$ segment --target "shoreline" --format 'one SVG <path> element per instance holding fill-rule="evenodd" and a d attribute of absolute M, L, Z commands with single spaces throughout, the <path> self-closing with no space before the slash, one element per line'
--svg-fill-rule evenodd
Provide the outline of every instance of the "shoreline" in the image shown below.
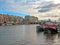
<path fill-rule="evenodd" d="M 13 24 L 9 25 L 0 25 L 1 26 L 11 26 L 22 25 L 40 25 L 38 24 L 19 24 L 11 25 Z"/>

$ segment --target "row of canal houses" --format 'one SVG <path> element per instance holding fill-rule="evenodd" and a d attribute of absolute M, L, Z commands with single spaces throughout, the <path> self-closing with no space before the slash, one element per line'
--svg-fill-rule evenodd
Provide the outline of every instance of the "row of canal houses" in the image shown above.
<path fill-rule="evenodd" d="M 20 17 L 7 15 L 3 14 L 0 14 L 0 25 L 9 25 L 14 24 L 12 25 L 17 24 L 22 24 L 22 23 L 24 20 L 24 18 Z"/>

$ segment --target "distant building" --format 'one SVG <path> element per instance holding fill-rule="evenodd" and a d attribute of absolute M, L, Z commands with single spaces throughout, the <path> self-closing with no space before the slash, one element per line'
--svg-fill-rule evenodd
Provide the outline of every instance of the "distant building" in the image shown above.
<path fill-rule="evenodd" d="M 21 17 L 17 17 L 17 23 L 19 24 L 23 24 L 24 20 L 25 19 Z"/>
<path fill-rule="evenodd" d="M 38 18 L 34 16 L 27 16 L 29 15 L 25 16 L 25 23 L 33 23 L 38 22 Z"/>
<path fill-rule="evenodd" d="M 26 16 L 25 17 L 25 21 L 23 22 L 28 23 L 29 23 L 29 20 L 30 16 L 28 15 Z"/>
<path fill-rule="evenodd" d="M 0 24 L 6 24 L 4 25 L 13 24 L 23 24 L 24 18 L 16 16 L 12 16 L 4 14 L 0 14 Z"/>
<path fill-rule="evenodd" d="M 0 15 L 0 23 L 3 23 L 3 17 L 4 16 Z"/>
<path fill-rule="evenodd" d="M 2 15 L 3 17 L 3 23 L 8 23 L 9 19 L 9 15 Z"/>

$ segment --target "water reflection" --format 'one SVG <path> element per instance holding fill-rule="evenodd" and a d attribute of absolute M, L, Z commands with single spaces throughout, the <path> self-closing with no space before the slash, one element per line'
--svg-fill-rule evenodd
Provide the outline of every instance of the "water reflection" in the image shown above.
<path fill-rule="evenodd" d="M 8 27 L 0 27 L 0 45 L 56 45 L 60 43 L 60 36 L 59 36 L 60 34 L 58 35 L 58 34 L 52 35 L 52 34 L 45 34 L 43 32 L 38 33 L 36 32 L 36 27 L 37 25 L 19 25 L 19 26 L 8 26 Z M 59 37 L 59 38 L 58 38 Z"/>
<path fill-rule="evenodd" d="M 46 34 L 45 37 L 46 35 L 46 40 L 44 41 L 48 44 L 46 45 L 54 45 L 55 42 L 56 44 L 57 39 L 56 41 L 57 37 L 58 39 L 57 34 Z"/>
<path fill-rule="evenodd" d="M 60 31 L 58 34 L 58 38 L 60 38 Z"/>
<path fill-rule="evenodd" d="M 37 36 L 41 45 L 54 45 L 58 44 L 58 34 L 46 34 L 42 32 L 38 33 L 37 32 Z"/>

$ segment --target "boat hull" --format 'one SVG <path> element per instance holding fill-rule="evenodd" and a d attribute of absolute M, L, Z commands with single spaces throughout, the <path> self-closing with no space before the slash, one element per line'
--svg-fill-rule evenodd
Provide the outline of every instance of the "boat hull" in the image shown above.
<path fill-rule="evenodd" d="M 50 28 L 45 28 L 44 31 L 44 33 L 49 33 L 54 34 L 58 33 L 57 27 L 56 29 Z"/>
<path fill-rule="evenodd" d="M 37 29 L 36 32 L 43 32 L 44 30 L 42 27 L 38 26 L 35 28 Z"/>

